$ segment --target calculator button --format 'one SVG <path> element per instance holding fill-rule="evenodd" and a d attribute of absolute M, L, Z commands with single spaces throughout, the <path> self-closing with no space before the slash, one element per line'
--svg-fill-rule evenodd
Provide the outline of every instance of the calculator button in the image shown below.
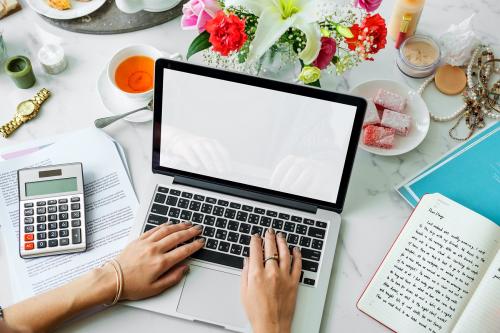
<path fill-rule="evenodd" d="M 72 202 L 79 202 L 80 201 L 80 197 L 73 197 L 69 200 Z"/>
<path fill-rule="evenodd" d="M 66 229 L 62 229 L 64 230 L 60 230 L 59 233 L 59 237 L 68 237 L 69 235 L 69 231 Z"/>
<path fill-rule="evenodd" d="M 48 234 L 48 238 L 57 238 L 58 236 L 58 235 L 57 231 L 50 231 Z"/>
<path fill-rule="evenodd" d="M 24 211 L 24 215 L 27 216 L 32 216 L 34 213 L 34 209 L 25 209 Z"/>
<path fill-rule="evenodd" d="M 50 213 L 56 213 L 57 211 L 57 206 L 49 206 L 47 212 Z"/>
<path fill-rule="evenodd" d="M 27 250 L 33 250 L 34 248 L 34 243 L 30 242 L 29 243 L 25 243 L 24 247 L 26 251 Z"/>
<path fill-rule="evenodd" d="M 75 220 L 72 220 L 71 222 L 71 226 L 73 227 L 77 227 L 81 226 L 81 220 L 79 219 Z"/>
<path fill-rule="evenodd" d="M 67 220 L 68 218 L 68 213 L 59 213 L 59 220 Z"/>
<path fill-rule="evenodd" d="M 59 199 L 58 202 L 60 204 L 66 203 L 69 201 L 66 199 Z"/>
<path fill-rule="evenodd" d="M 69 227 L 69 225 L 68 221 L 63 221 L 59 222 L 59 227 L 60 229 L 64 229 Z"/>
<path fill-rule="evenodd" d="M 72 204 L 71 205 L 71 210 L 79 210 L 80 208 L 80 204 L 78 203 L 74 203 Z"/>
<path fill-rule="evenodd" d="M 53 205 L 57 204 L 57 200 L 48 200 L 48 205 Z"/>
<path fill-rule="evenodd" d="M 57 247 L 58 245 L 58 240 L 56 239 L 51 239 L 50 241 L 49 239 L 48 246 L 51 247 Z"/>
<path fill-rule="evenodd" d="M 37 239 L 39 240 L 43 240 L 47 238 L 47 233 L 45 232 L 39 232 L 41 233 L 37 233 Z"/>
<path fill-rule="evenodd" d="M 30 225 L 29 226 L 25 226 L 24 229 L 25 233 L 35 232 L 34 231 L 34 226 Z"/>
<path fill-rule="evenodd" d="M 46 229 L 46 224 L 38 224 L 37 227 L 37 231 L 45 231 Z"/>
<path fill-rule="evenodd" d="M 47 244 L 47 242 L 45 241 L 38 241 L 37 244 L 37 248 L 46 248 Z"/>
<path fill-rule="evenodd" d="M 38 208 L 37 209 L 37 214 L 45 214 L 46 212 L 46 208 L 44 207 L 40 207 Z"/>
<path fill-rule="evenodd" d="M 74 212 L 71 212 L 71 217 L 72 219 L 79 218 L 80 218 L 80 212 L 78 211 Z"/>
<path fill-rule="evenodd" d="M 29 234 L 25 234 L 24 236 L 24 240 L 27 241 L 33 241 L 34 239 L 34 234 L 30 233 Z"/>
<path fill-rule="evenodd" d="M 39 201 L 35 204 L 38 206 L 45 206 L 46 204 L 46 202 L 44 201 Z"/>
<path fill-rule="evenodd" d="M 46 216 L 44 215 L 39 215 L 41 216 L 37 216 L 37 223 L 42 223 L 46 222 Z"/>
<path fill-rule="evenodd" d="M 81 243 L 81 229 L 77 228 L 79 229 L 72 229 L 72 242 L 73 244 L 77 244 Z"/>
<path fill-rule="evenodd" d="M 57 214 L 49 214 L 48 217 L 48 221 L 57 221 Z"/>
<path fill-rule="evenodd" d="M 68 211 L 68 205 L 64 204 L 65 205 L 59 205 L 59 210 L 60 212 L 64 212 Z"/>
<path fill-rule="evenodd" d="M 25 217 L 24 219 L 24 223 L 26 224 L 30 224 L 34 223 L 34 218 L 32 217 Z"/>
<path fill-rule="evenodd" d="M 25 203 L 24 206 L 25 208 L 29 208 L 33 207 L 33 203 L 29 202 L 31 203 Z"/>
<path fill-rule="evenodd" d="M 48 223 L 48 229 L 51 230 L 56 230 L 58 227 L 56 222 L 50 222 L 52 223 Z"/>
<path fill-rule="evenodd" d="M 60 239 L 60 245 L 63 246 L 69 245 L 69 238 L 64 238 Z"/>

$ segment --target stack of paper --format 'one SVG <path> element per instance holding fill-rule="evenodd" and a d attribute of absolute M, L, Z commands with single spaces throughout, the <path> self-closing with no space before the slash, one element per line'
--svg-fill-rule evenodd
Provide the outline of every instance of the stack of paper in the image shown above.
<path fill-rule="evenodd" d="M 88 129 L 46 140 L 38 140 L 34 143 L 26 144 L 0 152 L 0 220 L 1 232 L 5 246 L 14 301 L 16 302 L 59 286 L 100 265 L 117 255 L 126 244 L 129 231 L 133 223 L 138 202 L 132 186 L 128 167 L 123 150 L 118 143 L 101 131 L 94 129 Z M 19 255 L 19 231 L 17 170 L 22 168 L 65 163 L 78 162 L 83 163 L 87 233 L 87 252 L 31 259 L 22 259 Z"/>

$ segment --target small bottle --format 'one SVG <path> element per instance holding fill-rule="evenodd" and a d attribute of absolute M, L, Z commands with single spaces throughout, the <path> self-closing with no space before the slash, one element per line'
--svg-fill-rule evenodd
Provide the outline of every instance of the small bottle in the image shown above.
<path fill-rule="evenodd" d="M 406 37 L 414 36 L 421 14 L 421 13 L 425 4 L 425 0 L 396 0 L 391 17 L 389 22 L 388 29 L 389 36 L 394 40 L 397 40 L 400 30 L 401 24 L 401 20 L 403 16 L 407 15 L 411 16 L 411 20 L 409 23 L 408 28 L 406 33 Z"/>
<path fill-rule="evenodd" d="M 408 14 L 404 14 L 400 26 L 400 30 L 397 38 L 395 42 L 395 48 L 399 50 L 400 46 L 408 36 L 408 31 L 409 25 L 412 19 L 411 15 Z"/>

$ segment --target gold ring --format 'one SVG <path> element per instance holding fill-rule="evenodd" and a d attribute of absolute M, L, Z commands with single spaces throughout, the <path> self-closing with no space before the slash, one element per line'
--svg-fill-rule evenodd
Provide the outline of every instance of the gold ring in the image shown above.
<path fill-rule="evenodd" d="M 270 256 L 265 258 L 264 261 L 264 265 L 267 261 L 272 260 L 276 260 L 278 263 L 279 257 L 276 255 L 272 256 Z"/>

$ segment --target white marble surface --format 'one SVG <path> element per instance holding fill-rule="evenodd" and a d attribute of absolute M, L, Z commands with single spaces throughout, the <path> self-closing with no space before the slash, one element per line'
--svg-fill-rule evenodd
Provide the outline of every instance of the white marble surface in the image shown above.
<path fill-rule="evenodd" d="M 410 213 L 410 208 L 394 190 L 394 186 L 457 144 L 447 134 L 450 124 L 432 124 L 428 136 L 416 150 L 398 157 L 377 157 L 360 150 L 357 156 L 347 197 L 339 240 L 322 325 L 322 332 L 385 332 L 385 328 L 356 309 L 355 303 Z M 115 51 L 129 44 L 146 43 L 168 51 L 185 52 L 194 34 L 179 30 L 179 19 L 145 31 L 111 36 L 94 36 L 71 33 L 52 27 L 38 17 L 26 6 L 21 12 L 0 21 L 0 30 L 3 30 L 9 54 L 24 54 L 34 60 L 42 42 L 61 41 L 68 55 L 69 69 L 57 76 L 44 75 L 38 63 L 34 64 L 39 83 L 28 91 L 16 89 L 4 72 L 0 69 L 0 122 L 10 121 L 18 102 L 29 97 L 42 86 L 53 90 L 53 95 L 37 118 L 26 125 L 8 140 L 0 140 L 0 148 L 31 140 L 90 126 L 95 118 L 110 115 L 100 102 L 96 88 L 97 77 Z M 496 0 L 428 0 L 418 31 L 437 36 L 452 23 L 456 23 L 475 13 L 474 26 L 485 42 L 496 44 L 494 48 L 500 55 L 498 28 L 500 17 L 500 2 Z M 147 326 L 149 332 L 217 332 L 217 329 L 122 306 L 118 306 L 86 319 L 80 320 L 61 330 L 63 332 L 135 332 Z M 109 127 L 106 131 L 120 142 L 126 150 L 137 192 L 144 191 L 144 170 L 150 171 L 151 139 L 151 123 L 137 124 L 122 122 Z M 378 54 L 374 63 L 366 63 L 349 73 L 341 85 L 344 89 L 370 79 L 395 79 L 416 88 L 421 81 L 405 78 L 394 66 L 394 51 L 391 41 L 385 50 Z M 430 91 L 425 94 L 430 110 L 436 113 L 446 114 L 456 109 L 461 102 L 459 97 L 446 97 Z M 0 300 L 0 304 L 9 302 L 10 294 L 5 271 L 5 256 L 18 253 L 5 253 L 4 245 L 0 244 Z M 394 0 L 384 0 L 380 11 L 385 18 L 389 17 Z"/>

